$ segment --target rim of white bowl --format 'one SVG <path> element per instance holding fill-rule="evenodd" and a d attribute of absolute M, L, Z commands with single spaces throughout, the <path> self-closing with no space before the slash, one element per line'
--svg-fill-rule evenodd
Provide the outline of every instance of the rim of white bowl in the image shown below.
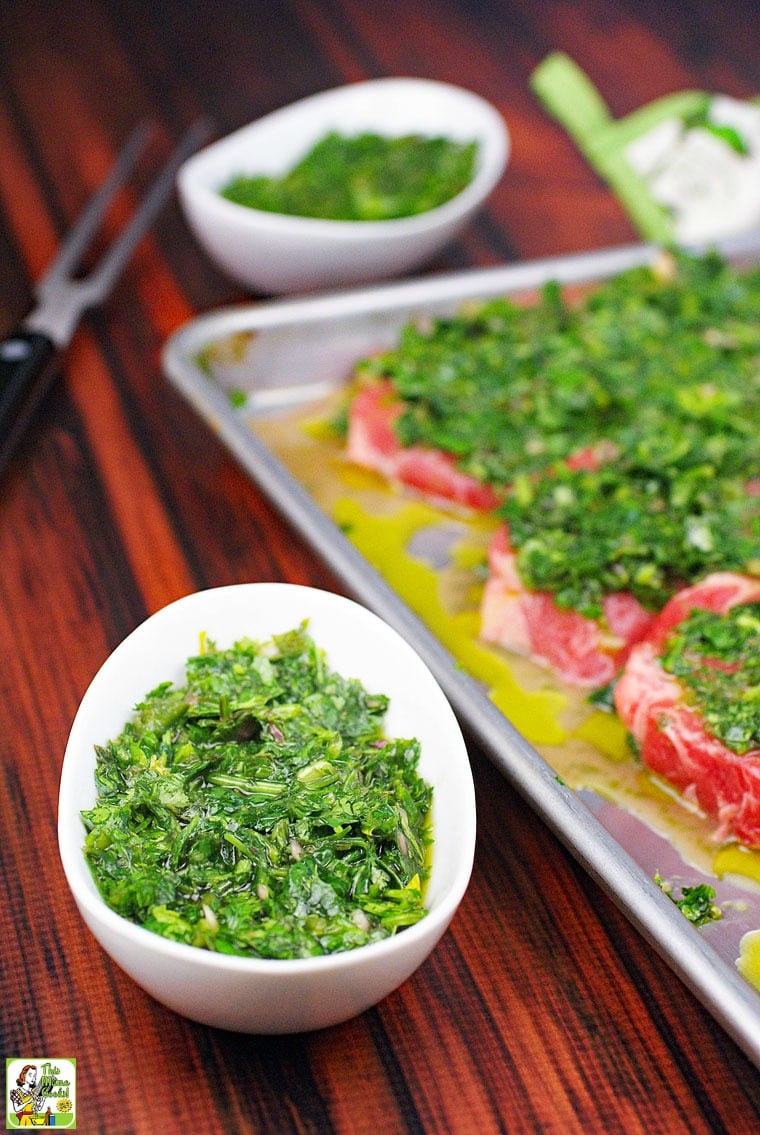
<path fill-rule="evenodd" d="M 474 791 L 471 775 L 467 777 L 469 798 L 462 842 L 466 854 L 458 860 L 441 900 L 420 921 L 390 937 L 349 950 L 303 958 L 285 959 L 263 958 L 223 954 L 166 938 L 131 921 L 110 908 L 99 893 L 83 853 L 83 834 L 79 817 L 80 808 L 74 797 L 74 776 L 69 758 L 69 744 L 77 726 L 78 710 L 73 722 L 62 769 L 59 794 L 58 836 L 59 852 L 67 883 L 85 921 L 90 919 L 137 950 L 157 953 L 165 958 L 233 972 L 255 972 L 263 974 L 295 975 L 306 969 L 325 969 L 351 966 L 365 959 L 378 959 L 422 938 L 438 940 L 455 914 L 468 887 L 473 867 L 477 824 Z M 363 605 L 336 593 L 297 584 L 263 582 L 228 585 L 190 593 L 159 609 L 130 632 L 106 659 L 93 678 L 80 704 L 81 710 L 93 684 L 114 655 L 154 618 L 170 608 L 175 608 L 210 593 L 262 587 L 319 594 L 356 608 L 384 626 L 412 652 L 440 690 L 437 681 L 414 649 L 388 624 Z M 464 761 L 469 765 L 466 748 L 457 720 L 442 689 L 441 695 L 456 727 Z"/>

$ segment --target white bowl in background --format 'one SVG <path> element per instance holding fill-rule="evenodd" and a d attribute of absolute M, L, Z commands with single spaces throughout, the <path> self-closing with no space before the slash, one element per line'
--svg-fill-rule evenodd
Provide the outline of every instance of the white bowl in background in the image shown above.
<path fill-rule="evenodd" d="M 305 586 L 254 582 L 193 593 L 156 612 L 128 636 L 107 659 L 88 688 L 73 723 L 64 758 L 59 797 L 59 847 L 66 878 L 85 923 L 110 957 L 157 1001 L 197 1022 L 237 1031 L 268 1034 L 308 1031 L 339 1023 L 377 1003 L 407 979 L 427 957 L 448 926 L 467 888 L 473 861 L 476 824 L 473 782 L 465 746 L 456 718 L 434 677 L 413 649 L 397 632 L 363 606 L 338 595 Z M 306 618 L 310 634 L 336 673 L 359 679 L 370 692 L 387 694 L 391 700 L 384 728 L 389 736 L 418 738 L 421 744 L 419 772 L 433 787 L 431 873 L 424 898 L 428 912 L 420 921 L 389 938 L 347 952 L 294 960 L 261 959 L 223 955 L 166 939 L 116 914 L 101 898 L 83 852 L 85 830 L 79 813 L 95 804 L 95 747 L 117 736 L 144 695 L 164 680 L 184 684 L 186 660 L 198 652 L 201 631 L 223 648 L 246 636 L 261 641 L 296 627 Z"/>
<path fill-rule="evenodd" d="M 191 230 L 214 263 L 237 282 L 258 292 L 283 293 L 362 283 L 408 272 L 434 256 L 463 226 L 484 201 L 503 174 L 511 147 L 505 122 L 492 105 L 474 93 L 448 84 L 417 78 L 388 78 L 350 84 L 311 96 L 261 118 L 191 156 L 180 169 L 177 180 L 179 198 Z M 219 192 L 235 174 L 282 176 L 331 129 L 350 135 L 366 130 L 394 137 L 416 132 L 428 136 L 446 136 L 458 141 L 478 141 L 479 151 L 474 178 L 466 188 L 448 202 L 419 216 L 381 221 L 335 221 L 269 213 L 225 200 Z"/>

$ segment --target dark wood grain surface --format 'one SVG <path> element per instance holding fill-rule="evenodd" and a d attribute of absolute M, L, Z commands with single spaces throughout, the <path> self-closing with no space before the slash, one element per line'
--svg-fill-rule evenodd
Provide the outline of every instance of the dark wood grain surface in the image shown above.
<path fill-rule="evenodd" d="M 159 354 L 167 336 L 195 314 L 245 297 L 203 258 L 173 201 L 141 245 L 109 303 L 84 321 L 65 358 L 62 374 L 0 487 L 0 809 L 2 828 L 2 1047 L 5 1057 L 47 1055 L 77 1057 L 79 1130 L 106 1135 L 323 1132 L 562 1133 L 749 1133 L 759 1129 L 760 1080 L 756 1069 L 472 745 L 480 834 L 471 886 L 447 936 L 413 978 L 376 1008 L 340 1027 L 304 1036 L 259 1039 L 191 1024 L 152 1001 L 108 960 L 72 908 L 57 854 L 56 804 L 63 749 L 78 702 L 108 652 L 150 612 L 192 590 L 242 581 L 285 580 L 343 591 L 162 377 Z M 592 76 L 617 116 L 670 91 L 696 86 L 745 97 L 760 91 L 760 37 L 754 0 L 606 0 L 387 0 L 373 4 L 343 0 L 68 0 L 5 0 L 0 6 L 0 331 L 8 330 L 30 305 L 32 286 L 137 119 L 156 121 L 160 157 L 200 113 L 210 115 L 219 136 L 299 97 L 348 81 L 390 75 L 426 76 L 467 86 L 496 104 L 509 125 L 514 149 L 508 172 L 481 214 L 429 269 L 433 272 L 629 242 L 635 235 L 619 205 L 529 91 L 528 74 L 550 50 L 565 49 Z M 139 177 L 110 220 L 114 232 L 140 191 Z"/>

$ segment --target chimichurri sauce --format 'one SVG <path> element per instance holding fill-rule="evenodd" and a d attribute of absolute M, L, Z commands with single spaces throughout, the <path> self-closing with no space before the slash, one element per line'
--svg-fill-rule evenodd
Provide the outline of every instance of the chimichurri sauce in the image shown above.
<path fill-rule="evenodd" d="M 591 618 L 601 617 L 604 595 L 621 591 L 634 595 L 644 607 L 657 611 L 678 588 L 717 570 L 760 571 L 760 518 L 757 498 L 747 494 L 740 479 L 720 479 L 709 466 L 646 468 L 628 459 L 592 470 L 571 470 L 561 466 L 534 479 L 520 478 L 500 511 L 509 524 L 510 539 L 517 552 L 517 568 L 524 583 L 533 590 L 552 592 L 559 607 L 571 608 Z"/>
<path fill-rule="evenodd" d="M 589 297 L 575 305 L 563 298 L 556 284 L 547 285 L 537 303 L 524 307 L 502 297 L 455 316 L 405 326 L 396 347 L 361 361 L 359 376 L 389 378 L 407 407 L 396 428 L 403 445 L 422 444 L 452 452 L 465 472 L 497 485 L 509 485 L 516 472 L 542 469 L 601 439 L 629 450 L 642 446 L 662 465 L 700 455 L 722 473 L 760 471 L 760 455 L 756 442 L 760 410 L 760 326 L 756 317 L 760 300 L 760 269 L 740 275 L 715 256 L 696 258 L 682 256 L 665 258 L 662 266 L 636 268 L 600 285 Z"/>
<path fill-rule="evenodd" d="M 688 700 L 699 712 L 709 732 L 738 755 L 760 747 L 760 603 L 734 605 L 725 615 L 708 610 L 695 610 L 677 628 L 666 644 L 662 664 L 665 670 L 677 677 L 686 690 Z"/>
<path fill-rule="evenodd" d="M 377 221 L 414 216 L 440 206 L 463 190 L 473 179 L 477 154 L 477 142 L 459 143 L 449 138 L 412 135 L 391 138 L 367 132 L 351 138 L 331 131 L 296 165 L 281 178 L 238 174 L 220 191 L 223 197 L 238 204 L 273 213 L 343 221 Z"/>
<path fill-rule="evenodd" d="M 200 655 L 187 660 L 185 686 L 163 683 L 146 695 L 120 735 L 97 750 L 97 803 L 82 815 L 87 830 L 85 852 L 104 901 L 121 915 L 168 938 L 225 953 L 272 958 L 295 958 L 348 950 L 386 937 L 419 920 L 425 913 L 422 894 L 430 843 L 428 820 L 433 791 L 418 774 L 419 741 L 385 738 L 382 725 L 389 699 L 333 672 L 303 626 L 263 644 L 244 639 L 224 651 L 205 641 Z"/>
<path fill-rule="evenodd" d="M 465 472 L 500 489 L 521 578 L 529 588 L 555 593 L 558 603 L 597 617 L 606 591 L 631 591 L 645 605 L 656 609 L 680 586 L 718 567 L 760 573 L 760 500 L 754 492 L 760 472 L 760 269 L 740 274 L 713 254 L 700 258 L 679 254 L 617 276 L 577 303 L 566 301 L 556 283 L 547 285 L 537 303 L 526 307 L 498 298 L 456 316 L 405 326 L 395 348 L 361 361 L 359 379 L 387 378 L 406 406 L 394 427 L 401 443 L 442 449 L 452 454 Z"/>

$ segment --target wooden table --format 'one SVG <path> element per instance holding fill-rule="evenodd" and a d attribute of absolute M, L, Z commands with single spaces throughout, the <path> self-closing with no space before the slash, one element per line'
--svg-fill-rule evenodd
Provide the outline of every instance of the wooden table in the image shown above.
<path fill-rule="evenodd" d="M 172 202 L 141 246 L 109 303 L 83 323 L 65 359 L 62 375 L 0 488 L 0 746 L 2 830 L 3 1049 L 6 1057 L 76 1057 L 80 1131 L 109 1135 L 196 1132 L 445 1132 L 748 1133 L 758 1129 L 760 1086 L 757 1070 L 474 747 L 471 751 L 479 804 L 479 835 L 472 883 L 453 925 L 428 962 L 398 991 L 358 1019 L 321 1033 L 272 1039 L 235 1035 L 189 1023 L 156 1004 L 114 966 L 85 929 L 69 897 L 56 850 L 56 802 L 62 754 L 78 701 L 107 653 L 150 612 L 192 590 L 242 581 L 282 580 L 344 590 L 285 523 L 162 376 L 159 353 L 167 336 L 195 314 L 245 297 L 205 261 Z M 564 49 L 592 76 L 617 116 L 667 92 L 692 86 L 746 97 L 760 90 L 758 25 L 753 1 L 576 0 L 390 0 L 373 5 L 337 0 L 183 0 L 157 4 L 143 0 L 5 0 L 0 11 L 0 316 L 5 331 L 26 311 L 35 281 L 137 119 L 157 121 L 164 152 L 202 112 L 211 116 L 219 136 L 292 100 L 343 82 L 387 75 L 421 75 L 470 87 L 500 108 L 513 134 L 512 163 L 484 211 L 429 269 L 437 271 L 625 243 L 636 237 L 619 205 L 528 90 L 528 74 L 550 50 Z"/>

